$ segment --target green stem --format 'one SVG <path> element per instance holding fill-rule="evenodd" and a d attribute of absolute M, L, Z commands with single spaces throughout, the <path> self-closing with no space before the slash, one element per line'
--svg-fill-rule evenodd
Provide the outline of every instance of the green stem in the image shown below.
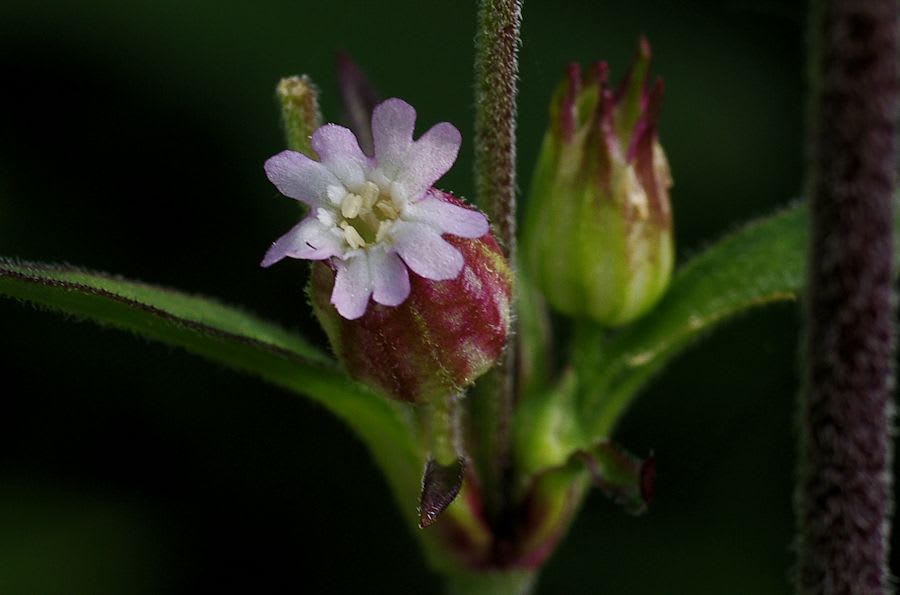
<path fill-rule="evenodd" d="M 449 465 L 455 463 L 459 457 L 464 456 L 460 442 L 459 434 L 460 400 L 463 396 L 452 394 L 434 400 L 418 407 L 420 422 L 424 430 L 426 441 L 426 448 L 434 460 L 441 465 Z"/>
<path fill-rule="evenodd" d="M 477 197 L 493 224 L 495 233 L 509 262 L 515 263 L 516 174 L 515 161 L 516 102 L 518 68 L 517 57 L 522 0 L 482 0 L 480 4 L 476 40 L 475 76 L 476 83 L 475 152 L 475 176 Z M 485 503 L 490 516 L 498 526 L 503 525 L 510 494 L 511 454 L 511 423 L 515 392 L 515 334 L 511 333 L 505 356 L 499 365 L 480 382 L 470 401 L 470 419 L 475 422 L 474 454 L 484 490 Z"/>

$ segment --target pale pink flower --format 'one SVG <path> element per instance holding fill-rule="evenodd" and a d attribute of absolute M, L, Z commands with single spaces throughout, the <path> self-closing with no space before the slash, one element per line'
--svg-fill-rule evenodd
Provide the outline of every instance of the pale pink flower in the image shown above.
<path fill-rule="evenodd" d="M 438 123 L 414 142 L 415 109 L 396 97 L 379 104 L 372 113 L 374 157 L 365 156 L 351 130 L 333 124 L 315 130 L 310 143 L 320 158 L 318 162 L 294 151 L 284 151 L 270 158 L 265 165 L 266 175 L 282 194 L 310 205 L 309 215 L 272 245 L 261 263 L 265 268 L 286 257 L 314 260 L 329 259 L 337 274 L 331 300 L 342 317 L 353 320 L 365 314 L 370 298 L 381 305 L 396 306 L 404 302 L 410 293 L 409 271 L 437 282 L 458 277 L 463 267 L 463 255 L 442 237 L 443 233 L 471 239 L 483 236 L 490 229 L 484 214 L 443 200 L 440 192 L 432 192 L 432 185 L 449 170 L 456 159 L 461 142 L 460 132 L 450 123 Z"/>

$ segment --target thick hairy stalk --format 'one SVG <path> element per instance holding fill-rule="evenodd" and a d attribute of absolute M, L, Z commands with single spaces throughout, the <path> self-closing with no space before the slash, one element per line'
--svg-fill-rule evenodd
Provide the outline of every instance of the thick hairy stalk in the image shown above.
<path fill-rule="evenodd" d="M 892 294 L 892 204 L 896 164 L 896 120 L 898 104 L 897 47 L 898 3 L 894 0 L 820 0 L 813 3 L 811 67 L 813 90 L 811 108 L 808 192 L 811 202 L 810 262 L 806 301 L 805 384 L 800 413 L 802 435 L 797 493 L 798 533 L 797 592 L 803 595 L 886 593 L 888 589 L 887 550 L 892 497 L 890 428 L 892 405 L 894 338 L 894 298 Z"/>
<path fill-rule="evenodd" d="M 482 0 L 479 7 L 475 65 L 476 105 L 475 172 L 477 197 L 492 223 L 497 237 L 509 262 L 515 263 L 516 175 L 515 163 L 516 101 L 518 64 L 517 60 L 522 6 L 522 0 Z M 470 403 L 470 419 L 473 423 L 474 455 L 478 466 L 488 513 L 499 527 L 509 502 L 511 423 L 515 391 L 515 335 L 511 334 L 504 359 L 499 366 L 480 382 Z"/>

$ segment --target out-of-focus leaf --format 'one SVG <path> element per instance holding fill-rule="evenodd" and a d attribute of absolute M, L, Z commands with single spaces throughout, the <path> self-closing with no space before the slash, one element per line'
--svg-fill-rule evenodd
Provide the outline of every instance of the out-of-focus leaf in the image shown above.
<path fill-rule="evenodd" d="M 406 408 L 349 379 L 331 359 L 296 335 L 241 310 L 210 299 L 109 275 L 69 267 L 0 259 L 0 296 L 12 298 L 180 347 L 236 369 L 256 375 L 270 382 L 307 396 L 320 403 L 347 423 L 368 446 L 400 498 L 415 498 L 419 487 L 419 474 L 424 462 L 419 452 L 414 425 Z M 405 509 L 412 524 L 418 522 L 412 505 Z"/>
<path fill-rule="evenodd" d="M 611 337 L 579 365 L 585 434 L 597 440 L 607 437 L 629 403 L 650 378 L 675 356 L 713 327 L 747 310 L 770 303 L 796 299 L 805 279 L 808 216 L 806 206 L 800 204 L 746 226 L 722 239 L 690 260 L 678 270 L 666 295 L 656 308 L 645 317 Z"/>
<path fill-rule="evenodd" d="M 517 272 L 517 292 L 518 368 L 517 389 L 519 399 L 526 399 L 547 391 L 552 372 L 552 336 L 549 316 L 541 294 L 528 278 L 523 266 L 519 266 Z"/>

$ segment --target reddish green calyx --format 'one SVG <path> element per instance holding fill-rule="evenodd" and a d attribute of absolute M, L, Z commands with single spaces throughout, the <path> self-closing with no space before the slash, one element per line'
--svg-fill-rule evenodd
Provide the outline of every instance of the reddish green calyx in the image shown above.
<path fill-rule="evenodd" d="M 582 163 L 583 168 L 592 169 L 609 191 L 614 174 L 613 169 L 618 164 L 630 165 L 636 169 L 639 180 L 648 193 L 648 205 L 639 209 L 646 210 L 661 223 L 671 224 L 667 189 L 671 182 L 668 173 L 668 165 L 661 150 L 654 156 L 654 145 L 657 141 L 658 123 L 665 86 L 661 77 L 649 85 L 650 47 L 646 38 L 641 38 L 632 64 L 615 90 L 611 88 L 607 61 L 598 61 L 583 74 L 577 62 L 569 65 L 566 79 L 558 90 L 551 106 L 551 125 L 562 145 L 578 145 L 572 148 L 583 150 L 582 161 L 595 161 L 591 164 Z"/>
<path fill-rule="evenodd" d="M 493 366 L 502 353 L 509 332 L 512 273 L 494 238 L 488 234 L 476 239 L 466 239 L 448 235 L 444 238 L 461 252 L 465 263 L 458 277 L 445 281 L 428 280 L 410 271 L 410 296 L 398 306 L 386 306 L 371 302 L 363 316 L 352 321 L 342 318 L 330 302 L 335 273 L 325 261 L 313 263 L 310 294 L 315 312 L 327 334 L 334 351 L 354 378 L 375 386 L 394 398 L 412 403 L 426 403 L 460 393 Z M 444 199 L 457 204 L 463 204 L 445 192 Z"/>

